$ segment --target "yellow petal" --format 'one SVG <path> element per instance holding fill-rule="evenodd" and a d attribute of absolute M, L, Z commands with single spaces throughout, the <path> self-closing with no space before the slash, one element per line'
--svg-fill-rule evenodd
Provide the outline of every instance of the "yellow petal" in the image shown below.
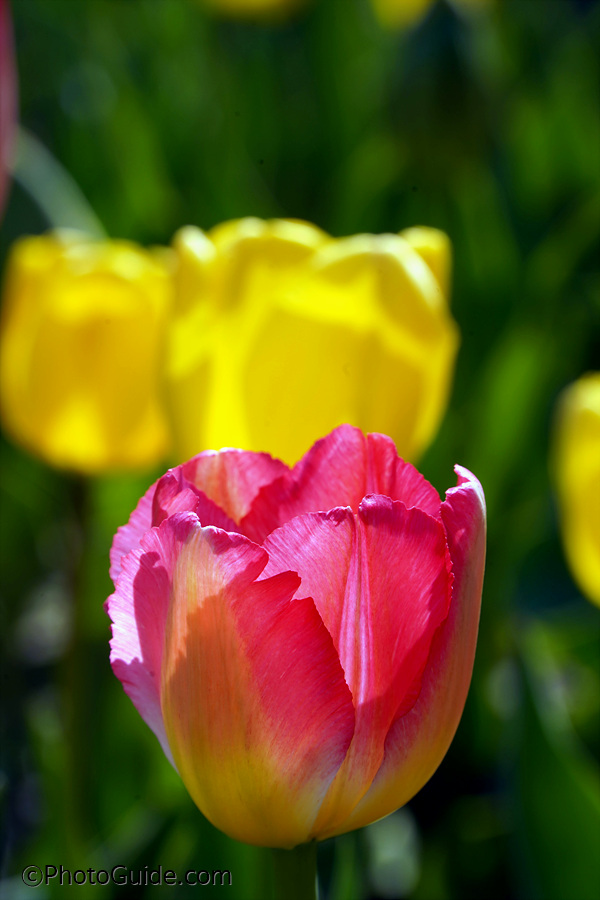
<path fill-rule="evenodd" d="M 166 269 L 159 259 L 126 242 L 95 243 L 74 235 L 57 234 L 21 240 L 14 246 L 7 271 L 1 332 L 0 399 L 3 425 L 16 440 L 51 464 L 89 473 L 115 468 L 149 467 L 164 456 L 169 442 L 160 394 L 160 370 L 164 329 L 170 290 Z"/>
<path fill-rule="evenodd" d="M 594 372 L 584 376 L 565 390 L 560 399 L 554 439 L 553 458 L 554 477 L 559 501 L 561 530 L 567 558 L 575 579 L 588 598 L 600 606 L 600 373 Z"/>
<path fill-rule="evenodd" d="M 449 245 L 444 235 L 429 229 L 416 230 L 408 239 L 397 235 L 362 235 L 336 240 L 304 222 L 244 220 L 222 225 L 209 235 L 216 254 L 196 263 L 186 247 L 194 233 L 188 229 L 174 241 L 182 270 L 196 264 L 198 287 L 193 300 L 188 296 L 177 301 L 177 314 L 171 330 L 168 373 L 170 403 L 178 458 L 183 459 L 207 447 L 238 446 L 269 452 L 293 463 L 315 440 L 342 422 L 393 435 L 402 457 L 415 457 L 431 441 L 446 406 L 459 336 L 448 309 L 446 284 L 449 266 Z M 179 290 L 192 290 L 193 278 L 181 278 Z"/>
<path fill-rule="evenodd" d="M 451 245 L 448 236 L 438 229 L 422 227 L 415 227 L 403 230 L 401 234 L 417 252 L 425 262 L 435 277 L 443 296 L 449 300 L 452 257 Z"/>

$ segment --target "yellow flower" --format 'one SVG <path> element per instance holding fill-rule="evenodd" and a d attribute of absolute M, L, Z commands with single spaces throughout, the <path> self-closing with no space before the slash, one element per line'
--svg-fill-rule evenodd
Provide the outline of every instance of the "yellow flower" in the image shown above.
<path fill-rule="evenodd" d="M 560 396 L 554 442 L 553 465 L 561 518 L 561 528 L 566 555 L 574 577 L 582 591 L 595 603 L 600 605 L 600 371 L 587 374 L 566 389 Z"/>
<path fill-rule="evenodd" d="M 436 0 L 371 0 L 377 17 L 382 25 L 392 28 L 400 28 L 409 26 L 417 22 L 424 17 Z M 458 10 L 468 13 L 478 9 L 490 6 L 493 0 L 451 0 Z"/>
<path fill-rule="evenodd" d="M 140 468 L 155 464 L 168 450 L 168 432 L 159 399 L 159 381 L 163 339 L 170 286 L 167 270 L 158 258 L 125 241 L 95 242 L 75 233 L 59 233 L 22 239 L 14 245 L 7 269 L 0 334 L 0 411 L 5 429 L 15 440 L 50 464 L 89 474 L 115 468 Z"/>
<path fill-rule="evenodd" d="M 202 4 L 214 9 L 223 14 L 239 18 L 252 18 L 268 16 L 279 16 L 286 15 L 307 4 L 307 0 L 201 0 Z"/>
<path fill-rule="evenodd" d="M 177 459 L 183 460 L 208 447 L 241 446 L 249 450 L 265 450 L 292 463 L 318 438 L 343 422 L 392 435 L 403 458 L 415 458 L 432 440 L 446 407 L 459 333 L 447 307 L 450 249 L 447 236 L 433 229 L 415 228 L 398 235 L 360 235 L 336 240 L 309 224 L 286 220 L 263 221 L 249 218 L 221 225 L 208 234 L 189 226 L 175 235 L 176 271 L 175 304 L 167 367 L 167 383 Z"/>

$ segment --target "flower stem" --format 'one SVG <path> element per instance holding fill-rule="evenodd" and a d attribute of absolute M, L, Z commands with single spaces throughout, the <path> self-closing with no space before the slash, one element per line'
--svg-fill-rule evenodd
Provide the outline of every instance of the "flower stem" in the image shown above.
<path fill-rule="evenodd" d="M 316 841 L 297 846 L 293 850 L 272 849 L 273 866 L 273 900 L 317 900 L 317 862 Z"/>
<path fill-rule="evenodd" d="M 85 558 L 85 544 L 89 532 L 88 485 L 83 478 L 75 476 L 72 480 L 71 489 L 72 510 L 70 568 L 68 575 L 72 606 L 72 633 L 63 662 L 62 693 L 65 735 L 65 793 L 66 815 L 65 838 L 71 858 L 80 857 L 87 843 L 92 837 L 91 814 L 93 807 L 91 796 L 90 756 L 88 747 L 90 714 L 88 649 L 85 640 L 85 618 L 83 589 Z"/>

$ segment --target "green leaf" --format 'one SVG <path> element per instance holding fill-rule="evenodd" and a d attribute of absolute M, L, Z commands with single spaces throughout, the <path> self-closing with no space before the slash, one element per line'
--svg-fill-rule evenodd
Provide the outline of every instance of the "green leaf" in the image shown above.
<path fill-rule="evenodd" d="M 580 900 L 595 900 L 600 882 L 600 776 L 597 766 L 578 740 L 569 720 L 561 691 L 560 672 L 555 665 L 547 635 L 540 624 L 527 629 L 522 645 L 523 686 L 521 730 L 515 783 L 516 797 L 516 835 L 520 842 L 526 869 L 522 871 L 524 892 L 529 900 L 564 900 L 568 897 Z"/>

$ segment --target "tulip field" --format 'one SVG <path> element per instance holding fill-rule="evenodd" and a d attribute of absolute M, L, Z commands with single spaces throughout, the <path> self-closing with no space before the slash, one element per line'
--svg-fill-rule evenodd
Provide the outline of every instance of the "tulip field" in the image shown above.
<path fill-rule="evenodd" d="M 600 894 L 600 47 L 600 1 L 579 0 L 0 0 L 0 843 L 0 900 L 81 898 L 226 897 L 234 900 L 595 900 Z"/>

